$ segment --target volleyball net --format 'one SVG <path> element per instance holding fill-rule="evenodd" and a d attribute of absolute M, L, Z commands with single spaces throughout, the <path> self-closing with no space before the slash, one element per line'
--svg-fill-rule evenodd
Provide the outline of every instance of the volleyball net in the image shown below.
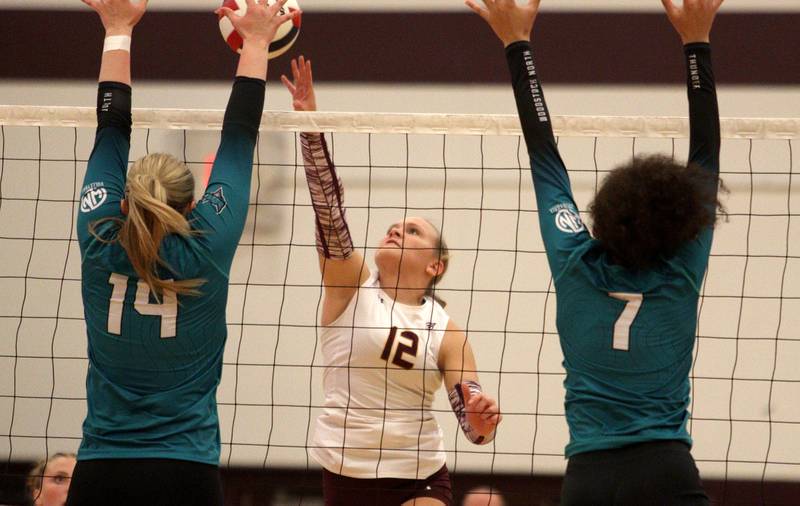
<path fill-rule="evenodd" d="M 348 221 L 354 242 L 371 263 L 373 250 L 389 225 L 407 216 L 426 216 L 441 229 L 452 253 L 449 269 L 437 289 L 454 321 L 468 332 L 484 389 L 497 397 L 505 418 L 494 443 L 474 446 L 462 436 L 444 393 L 439 394 L 433 408 L 444 432 L 450 472 L 563 474 L 567 428 L 564 416 L 562 356 L 555 326 L 555 296 L 540 234 L 525 146 L 516 116 L 315 113 L 265 113 L 257 147 L 248 220 L 232 269 L 227 317 L 229 333 L 218 397 L 223 446 L 222 465 L 276 468 L 315 468 L 307 453 L 313 421 L 321 411 L 321 361 L 316 318 L 322 294 L 314 236 L 314 219 L 304 176 L 298 131 L 324 131 L 347 194 Z M 800 184 L 793 154 L 800 137 L 800 119 L 723 119 L 721 175 L 730 192 L 724 199 L 730 215 L 717 229 L 699 308 L 695 358 L 691 373 L 693 453 L 703 478 L 800 481 Z M 80 290 L 80 258 L 74 226 L 82 180 L 94 135 L 94 108 L 0 107 L 0 458 L 7 462 L 27 461 L 78 448 L 85 411 L 86 338 Z M 685 118 L 554 117 L 553 122 L 579 207 L 585 209 L 608 171 L 636 155 L 659 151 L 685 161 L 688 149 L 688 122 Z M 222 111 L 134 110 L 131 161 L 149 152 L 165 151 L 184 159 L 199 179 L 218 144 Z"/>

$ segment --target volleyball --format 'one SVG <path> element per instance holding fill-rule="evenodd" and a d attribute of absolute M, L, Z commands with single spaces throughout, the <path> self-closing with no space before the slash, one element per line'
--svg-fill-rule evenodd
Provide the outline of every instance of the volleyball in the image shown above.
<path fill-rule="evenodd" d="M 268 54 L 269 59 L 277 57 L 285 53 L 293 44 L 296 40 L 299 34 L 301 25 L 301 16 L 299 15 L 290 21 L 288 21 L 279 26 L 274 38 L 269 47 Z M 243 40 L 227 17 L 219 15 L 219 27 L 224 40 L 233 51 L 240 52 L 243 44 Z M 222 6 L 229 8 L 239 15 L 244 15 L 247 9 L 247 5 L 245 0 L 225 0 Z M 287 12 L 300 11 L 297 0 L 288 0 L 281 10 L 280 14 Z M 276 0 L 267 0 L 268 5 L 274 4 Z"/>

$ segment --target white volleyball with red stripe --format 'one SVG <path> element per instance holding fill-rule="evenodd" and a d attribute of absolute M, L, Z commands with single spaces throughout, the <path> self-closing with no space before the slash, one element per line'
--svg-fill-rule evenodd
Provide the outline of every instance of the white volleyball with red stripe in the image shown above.
<path fill-rule="evenodd" d="M 285 53 L 293 44 L 296 40 L 299 34 L 301 25 L 301 15 L 297 15 L 292 20 L 285 22 L 278 28 L 274 38 L 269 47 L 268 58 L 272 59 Z M 237 52 L 241 51 L 243 42 L 241 37 L 235 29 L 229 19 L 223 15 L 219 16 L 219 26 L 223 37 L 231 49 Z M 234 11 L 236 14 L 241 16 L 245 14 L 247 9 L 247 4 L 245 0 L 225 0 L 222 7 L 227 7 Z M 300 11 L 297 0 L 288 0 L 281 9 L 280 14 L 288 12 Z M 268 5 L 274 4 L 276 0 L 267 0 Z"/>

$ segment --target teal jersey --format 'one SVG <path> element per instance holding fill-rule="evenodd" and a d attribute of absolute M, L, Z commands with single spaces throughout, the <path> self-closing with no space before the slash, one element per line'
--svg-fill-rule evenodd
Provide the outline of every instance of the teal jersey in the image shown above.
<path fill-rule="evenodd" d="M 508 57 L 525 138 L 529 150 L 541 232 L 557 296 L 557 327 L 565 365 L 565 409 L 570 437 L 565 456 L 656 440 L 677 440 L 692 444 L 687 428 L 690 389 L 689 378 L 696 328 L 698 299 L 711 248 L 713 229 L 706 229 L 671 258 L 664 258 L 651 270 L 634 272 L 615 264 L 583 225 L 573 198 L 568 174 L 559 154 L 528 42 L 508 46 Z M 691 128 L 690 161 L 701 169 L 719 173 L 719 122 L 708 44 L 685 47 L 690 76 L 689 93 Z"/>
<path fill-rule="evenodd" d="M 87 330 L 89 366 L 86 381 L 88 411 L 83 427 L 83 437 L 78 456 L 79 460 L 106 458 L 168 458 L 218 465 L 220 452 L 220 438 L 216 400 L 227 330 L 225 316 L 230 268 L 247 216 L 254 145 L 257 131 L 249 126 L 226 121 L 207 190 L 187 219 L 196 234 L 187 238 L 169 234 L 161 243 L 159 254 L 172 269 L 160 268 L 161 279 L 204 279 L 200 296 L 179 296 L 167 292 L 157 301 L 144 281 L 139 280 L 122 246 L 116 240 L 122 216 L 120 204 L 124 194 L 129 151 L 130 126 L 100 123 L 84 181 L 77 224 L 82 261 L 82 293 Z M 95 235 L 89 231 L 95 223 Z"/>

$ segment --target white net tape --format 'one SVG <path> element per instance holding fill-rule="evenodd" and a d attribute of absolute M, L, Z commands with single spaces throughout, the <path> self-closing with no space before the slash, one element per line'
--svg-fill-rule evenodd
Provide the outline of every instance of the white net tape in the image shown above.
<path fill-rule="evenodd" d="M 319 112 L 309 113 L 266 111 L 262 117 L 261 131 L 280 131 L 287 132 L 310 131 L 388 134 L 510 135 L 515 136 L 522 134 L 517 115 L 487 115 Z M 570 137 L 686 138 L 689 132 L 688 119 L 678 117 L 595 116 L 553 116 L 555 135 Z M 93 127 L 96 123 L 95 108 L 85 107 L 0 106 L 0 124 L 14 126 Z M 221 130 L 223 110 L 148 109 L 133 109 L 134 128 L 210 130 Z M 800 138 L 800 118 L 725 118 L 721 120 L 722 138 L 737 139 L 776 139 L 790 140 Z"/>

